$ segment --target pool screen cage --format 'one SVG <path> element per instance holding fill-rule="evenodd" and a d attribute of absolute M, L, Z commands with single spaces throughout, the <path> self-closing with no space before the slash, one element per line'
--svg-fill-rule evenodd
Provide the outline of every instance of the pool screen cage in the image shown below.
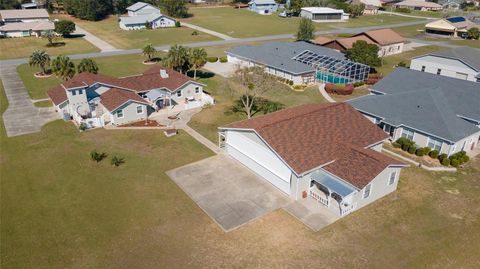
<path fill-rule="evenodd" d="M 323 55 L 320 55 L 307 50 L 294 57 L 293 59 L 316 68 L 316 79 L 325 83 L 342 84 L 347 84 L 365 81 L 368 77 L 370 70 L 369 66 L 351 61 L 346 59 L 339 59 Z"/>

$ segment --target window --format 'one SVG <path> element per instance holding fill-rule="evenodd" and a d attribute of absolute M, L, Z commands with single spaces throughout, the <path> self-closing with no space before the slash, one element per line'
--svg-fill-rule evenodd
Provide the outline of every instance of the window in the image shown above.
<path fill-rule="evenodd" d="M 197 93 L 198 94 L 200 90 L 199 91 L 199 87 L 196 87 L 195 89 L 195 93 Z"/>
<path fill-rule="evenodd" d="M 437 69 L 437 75 L 440 75 L 441 73 L 441 69 Z"/>
<path fill-rule="evenodd" d="M 72 90 L 72 95 L 76 95 L 76 90 Z"/>
<path fill-rule="evenodd" d="M 427 146 L 433 150 L 438 150 L 440 153 L 442 145 L 442 141 L 436 139 L 430 138 L 429 137 Z"/>
<path fill-rule="evenodd" d="M 408 138 L 406 139 L 413 140 L 414 134 L 414 132 L 410 130 L 406 129 L 403 129 L 401 137 Z"/>
<path fill-rule="evenodd" d="M 467 80 L 468 78 L 468 74 L 457 72 L 456 73 L 456 77 L 460 79 Z"/>
<path fill-rule="evenodd" d="M 118 110 L 116 114 L 117 114 L 117 118 L 123 118 L 124 117 L 123 112 L 123 110 Z"/>
<path fill-rule="evenodd" d="M 365 188 L 363 194 L 363 199 L 365 199 L 369 197 L 371 190 L 371 184 L 368 184 Z"/>
<path fill-rule="evenodd" d="M 396 177 L 396 172 L 391 172 L 393 173 L 390 173 L 388 184 L 388 185 L 392 185 L 395 181 Z"/>
<path fill-rule="evenodd" d="M 422 66 L 421 68 L 421 72 L 424 72 L 425 70 L 425 66 Z"/>
<path fill-rule="evenodd" d="M 83 90 L 81 88 L 79 91 L 79 95 L 83 94 Z"/>
<path fill-rule="evenodd" d="M 143 114 L 143 106 L 138 106 L 136 107 L 137 113 L 138 114 Z"/>
<path fill-rule="evenodd" d="M 180 91 L 177 92 L 177 97 L 181 97 L 182 96 L 182 92 Z"/>

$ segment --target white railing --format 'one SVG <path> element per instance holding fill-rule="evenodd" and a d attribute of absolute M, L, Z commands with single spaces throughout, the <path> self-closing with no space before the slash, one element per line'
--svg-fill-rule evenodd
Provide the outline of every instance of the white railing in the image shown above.
<path fill-rule="evenodd" d="M 345 207 L 341 206 L 340 207 L 341 215 L 343 216 L 348 214 L 352 212 L 356 207 L 356 203 L 349 205 Z"/>
<path fill-rule="evenodd" d="M 309 191 L 310 196 L 316 200 L 320 203 L 328 207 L 329 205 L 329 199 L 327 198 L 321 197 L 323 196 L 319 194 L 312 190 Z"/>

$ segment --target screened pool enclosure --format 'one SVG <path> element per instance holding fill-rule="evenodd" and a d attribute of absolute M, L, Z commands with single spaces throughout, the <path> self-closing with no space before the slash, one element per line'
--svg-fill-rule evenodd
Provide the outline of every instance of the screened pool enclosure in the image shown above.
<path fill-rule="evenodd" d="M 294 57 L 293 59 L 316 68 L 316 80 L 326 83 L 341 84 L 346 84 L 365 81 L 368 77 L 370 66 L 358 63 L 345 59 L 340 59 L 314 53 L 307 50 Z"/>

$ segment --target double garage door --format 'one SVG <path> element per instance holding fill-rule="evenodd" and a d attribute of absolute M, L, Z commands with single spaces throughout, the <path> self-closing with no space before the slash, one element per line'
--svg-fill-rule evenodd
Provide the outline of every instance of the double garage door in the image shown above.
<path fill-rule="evenodd" d="M 255 160 L 255 155 L 262 155 L 257 152 L 254 154 L 248 154 L 248 151 L 244 153 L 232 146 L 227 143 L 226 147 L 228 154 L 240 162 L 254 172 L 266 180 L 285 193 L 290 195 L 290 174 L 284 173 L 281 177 L 277 173 L 271 172 L 275 170 L 273 167 L 269 167 L 268 168 L 269 164 L 275 163 L 276 159 L 271 162 L 264 162 L 268 164 L 259 163 L 259 160 Z"/>

